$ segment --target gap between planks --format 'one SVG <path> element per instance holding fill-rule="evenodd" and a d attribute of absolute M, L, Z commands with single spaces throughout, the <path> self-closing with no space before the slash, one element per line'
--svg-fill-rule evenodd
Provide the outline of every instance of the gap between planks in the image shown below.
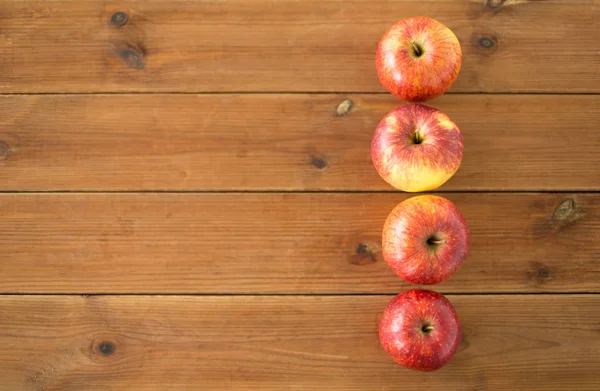
<path fill-rule="evenodd" d="M 0 194 L 83 194 L 186 194 L 390 194 L 397 193 L 409 196 L 415 196 L 435 193 L 438 194 L 491 194 L 495 193 L 510 194 L 529 194 L 533 195 L 538 194 L 593 194 L 600 193 L 600 190 L 550 190 L 546 189 L 532 190 L 449 190 L 437 189 L 429 192 L 413 193 L 406 193 L 392 189 L 388 190 L 288 190 L 284 189 L 266 190 L 254 190 L 250 189 L 246 190 L 160 190 L 155 190 L 51 190 L 53 191 L 42 190 L 38 191 L 34 190 L 0 190 Z"/>
<path fill-rule="evenodd" d="M 390 95 L 387 91 L 372 92 L 350 91 L 267 91 L 258 90 L 254 91 L 151 91 L 147 92 L 141 91 L 126 91 L 104 92 L 100 91 L 96 92 L 91 91 L 89 92 L 6 92 L 0 93 L 0 96 L 34 96 L 38 95 L 42 96 L 65 95 L 83 95 L 81 96 L 95 95 L 99 96 L 106 95 L 345 95 Z M 600 95 L 600 92 L 562 92 L 558 91 L 554 92 L 527 91 L 519 92 L 512 92 L 508 91 L 500 92 L 484 92 L 448 91 L 443 95 L 489 95 L 500 96 L 505 95 L 510 96 L 517 95 L 524 96 L 531 95 L 538 96 L 542 95 L 549 96 L 595 96 Z M 427 104 L 427 102 L 418 102 L 420 103 Z"/>
<path fill-rule="evenodd" d="M 287 293 L 213 293 L 112 293 L 108 292 L 104 293 L 32 293 L 7 292 L 1 292 L 0 297 L 18 296 L 29 297 L 27 296 L 44 297 L 75 297 L 79 296 L 84 297 L 189 297 L 209 298 L 214 297 L 391 297 L 395 296 L 402 292 L 366 293 L 309 293 L 305 294 Z M 589 291 L 587 292 L 443 292 L 443 296 L 551 296 L 556 295 L 593 296 L 600 295 L 600 292 Z M 421 287 L 415 286 L 414 289 L 436 290 L 434 286 L 428 287 Z M 402 291 L 411 290 L 408 288 Z"/>

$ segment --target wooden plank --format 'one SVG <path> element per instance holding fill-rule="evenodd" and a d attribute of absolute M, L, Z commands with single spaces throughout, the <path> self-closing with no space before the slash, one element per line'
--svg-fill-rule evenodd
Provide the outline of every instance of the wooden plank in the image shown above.
<path fill-rule="evenodd" d="M 379 177 L 370 160 L 370 143 L 375 128 L 382 117 L 400 103 L 392 97 L 380 95 L 118 95 L 0 96 L 0 190 L 382 190 L 394 190 Z M 465 135 L 465 155 L 459 172 L 439 190 L 600 190 L 599 153 L 600 96 L 492 95 L 453 95 L 443 97 L 432 103 L 453 118 Z M 339 117 L 337 108 L 349 107 L 348 100 L 353 101 L 349 112 Z"/>
<path fill-rule="evenodd" d="M 428 15 L 448 25 L 457 35 L 463 48 L 464 58 L 462 71 L 451 91 L 460 92 L 600 92 L 600 77 L 597 71 L 597 56 L 600 49 L 600 31 L 595 27 L 600 15 L 598 3 L 592 0 L 485 0 L 405 1 L 361 0 L 234 0 L 228 1 L 194 0 L 121 1 L 117 2 L 67 0 L 19 1 L 1 0 L 0 5 L 0 92 L 229 91 L 384 91 L 377 80 L 374 64 L 375 47 L 386 29 L 399 19 L 416 15 Z"/>
<path fill-rule="evenodd" d="M 464 327 L 464 339 L 458 353 L 448 365 L 437 372 L 424 373 L 407 370 L 394 363 L 379 345 L 376 331 L 379 317 L 390 297 L 130 297 L 28 296 L 0 298 L 0 358 L 1 390 L 55 390 L 65 391 L 126 390 L 155 391 L 184 389 L 205 390 L 444 390 L 453 391 L 476 390 L 498 391 L 531 390 L 597 390 L 600 379 L 597 369 L 600 365 L 599 349 L 600 295 L 505 296 L 450 296 Z"/>
<path fill-rule="evenodd" d="M 380 252 L 381 230 L 386 217 L 396 204 L 407 197 L 403 194 L 296 194 L 82 194 L 1 194 L 0 202 L 0 292 L 51 293 L 392 293 L 408 287 L 385 265 Z M 466 262 L 450 280 L 435 287 L 444 292 L 600 292 L 600 242 L 596 239 L 600 228 L 600 194 L 445 194 L 463 211 L 472 232 L 472 250 Z"/>

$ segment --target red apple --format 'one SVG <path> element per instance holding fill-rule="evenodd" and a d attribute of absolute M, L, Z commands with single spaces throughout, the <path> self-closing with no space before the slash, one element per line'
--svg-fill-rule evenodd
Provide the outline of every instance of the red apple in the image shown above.
<path fill-rule="evenodd" d="M 402 20 L 392 26 L 383 36 L 379 43 L 376 55 L 376 67 L 380 82 L 390 92 L 401 99 L 408 101 L 424 101 L 441 95 L 452 85 L 459 73 L 462 62 L 462 53 L 460 44 L 454 33 L 447 27 L 441 23 L 429 17 L 419 16 Z"/>
<path fill-rule="evenodd" d="M 400 294 L 390 301 L 384 311 L 379 327 L 379 336 L 380 342 L 386 352 L 398 363 L 408 368 L 423 371 L 431 371 L 439 369 L 448 363 L 457 351 L 462 337 L 461 327 L 455 310 L 450 302 L 444 296 L 432 291 L 424 290 L 411 290 Z"/>
<path fill-rule="evenodd" d="M 394 272 L 406 281 L 417 284 L 436 284 L 449 278 L 460 266 L 464 261 L 470 249 L 470 234 L 465 219 L 457 207 L 450 201 L 442 197 L 431 195 L 423 195 L 410 198 L 397 205 L 391 212 L 386 220 L 383 230 L 382 251 L 384 259 Z"/>
<path fill-rule="evenodd" d="M 443 184 L 455 174 L 461 164 L 464 148 L 463 137 L 459 129 L 453 121 L 441 111 L 421 104 L 408 104 L 399 107 L 387 114 L 380 122 L 373 137 L 371 147 L 371 159 L 380 176 L 393 187 L 406 192 L 421 192 L 435 189 Z"/>

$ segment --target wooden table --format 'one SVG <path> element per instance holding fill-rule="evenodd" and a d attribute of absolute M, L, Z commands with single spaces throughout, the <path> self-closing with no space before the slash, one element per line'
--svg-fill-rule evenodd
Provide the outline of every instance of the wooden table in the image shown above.
<path fill-rule="evenodd" d="M 150 1 L 0 0 L 0 330 L 0 391 L 351 390 L 442 390 L 447 391 L 600 390 L 600 72 L 600 3 L 594 0 L 154 0 Z M 410 195 L 395 191 L 380 179 L 370 161 L 369 148 L 373 130 L 383 115 L 401 103 L 381 88 L 374 67 L 375 46 L 386 28 L 399 19 L 416 15 L 432 16 L 455 30 L 464 50 L 463 70 L 448 94 L 428 103 L 446 112 L 460 126 L 465 138 L 465 156 L 459 172 L 437 192 L 456 203 L 466 216 L 472 232 L 472 250 L 466 263 L 451 280 L 431 288 L 447 295 L 459 313 L 465 334 L 460 350 L 447 368 L 428 374 L 406 370 L 392 362 L 379 345 L 376 324 L 391 296 L 411 287 L 393 274 L 380 256 L 381 227 L 391 208 Z"/>

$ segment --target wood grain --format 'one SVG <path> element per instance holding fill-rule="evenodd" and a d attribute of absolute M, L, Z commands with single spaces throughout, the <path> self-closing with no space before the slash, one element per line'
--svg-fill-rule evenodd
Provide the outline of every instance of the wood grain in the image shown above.
<path fill-rule="evenodd" d="M 418 15 L 430 16 L 449 26 L 458 36 L 464 52 L 463 68 L 451 91 L 460 92 L 600 92 L 600 79 L 597 69 L 600 35 L 595 23 L 600 17 L 598 2 L 591 0 L 456 0 L 434 1 L 408 0 L 391 2 L 380 0 L 239 0 L 223 1 L 199 0 L 117 1 L 89 0 L 14 1 L 2 0 L 0 4 L 0 92 L 233 91 L 384 91 L 377 80 L 374 64 L 376 46 L 384 31 L 401 18 Z"/>
<path fill-rule="evenodd" d="M 370 158 L 370 143 L 375 128 L 383 116 L 401 103 L 392 97 L 381 95 L 297 95 L 291 94 L 227 95 L 154 95 L 114 95 L 0 96 L 0 189 L 17 191 L 68 190 L 393 190 L 375 171 Z M 600 96 L 480 95 L 451 95 L 433 101 L 431 105 L 442 109 L 459 125 L 465 137 L 465 155 L 459 172 L 439 190 L 600 190 L 599 153 Z"/>
<path fill-rule="evenodd" d="M 200 390 L 419 390 L 427 389 L 451 391 L 478 390 L 496 391 L 533 390 L 597 390 L 600 341 L 600 295 L 500 296 L 450 296 L 463 325 L 464 340 L 458 353 L 446 367 L 434 373 L 423 373 L 407 370 L 394 363 L 378 344 L 377 330 L 378 317 L 391 297 L 125 297 L 33 296 L 0 298 L 0 373 L 3 379 L 0 390 L 121 391 L 127 390 L 156 391 L 189 389 Z"/>
<path fill-rule="evenodd" d="M 4 194 L 0 195 L 0 292 L 54 293 L 394 293 L 408 287 L 385 264 L 380 251 L 381 230 L 386 217 L 396 204 L 406 198 L 406 194 L 276 194 Z M 435 288 L 444 292 L 600 292 L 600 243 L 596 237 L 600 229 L 600 194 L 445 194 L 462 210 L 472 233 L 472 250 L 466 262 L 452 278 Z"/>

